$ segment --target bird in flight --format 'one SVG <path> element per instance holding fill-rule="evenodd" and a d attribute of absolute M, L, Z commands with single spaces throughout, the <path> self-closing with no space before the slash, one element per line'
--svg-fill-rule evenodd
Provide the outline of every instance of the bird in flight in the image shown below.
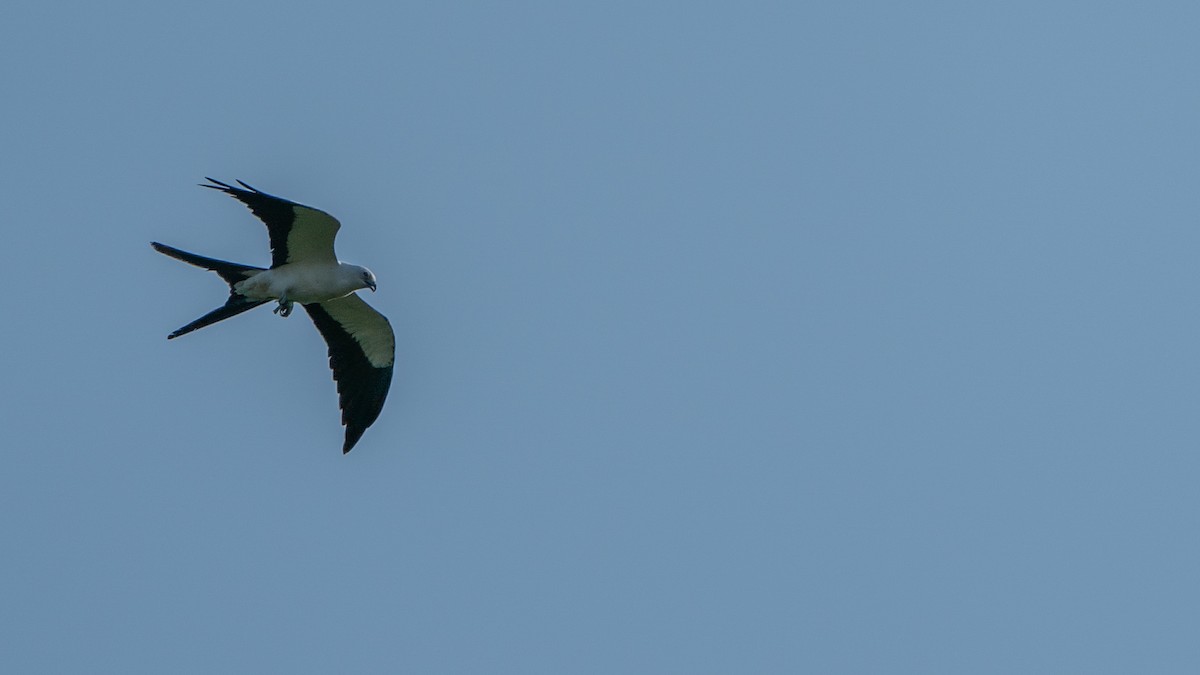
<path fill-rule="evenodd" d="M 295 302 L 301 304 L 328 345 L 329 362 L 336 382 L 345 433 L 343 453 L 348 453 L 379 415 L 392 381 L 395 338 L 389 321 L 354 292 L 366 288 L 376 291 L 376 279 L 370 269 L 340 262 L 334 253 L 334 240 L 341 224 L 328 213 L 259 191 L 240 180 L 237 187 L 210 178 L 201 186 L 225 192 L 243 203 L 267 226 L 272 254 L 272 265 L 267 269 L 200 256 L 152 241 L 154 250 L 181 261 L 216 272 L 229 286 L 229 296 L 224 305 L 167 335 L 170 340 L 275 300 L 274 314 L 288 318 Z"/>

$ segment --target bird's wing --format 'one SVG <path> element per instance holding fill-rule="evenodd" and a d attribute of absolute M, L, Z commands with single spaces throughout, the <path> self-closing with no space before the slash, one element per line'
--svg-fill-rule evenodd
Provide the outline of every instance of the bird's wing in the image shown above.
<path fill-rule="evenodd" d="M 395 346 L 394 333 L 387 319 L 354 293 L 344 297 L 324 302 L 303 305 L 328 345 L 330 363 L 337 386 L 343 424 L 346 428 L 343 452 L 348 453 L 366 430 L 378 417 L 385 401 L 392 378 Z"/>
<path fill-rule="evenodd" d="M 247 205 L 257 217 L 265 223 L 268 229 L 272 256 L 272 268 L 295 262 L 320 262 L 336 264 L 337 260 L 334 250 L 334 240 L 341 223 L 326 212 L 262 192 L 241 181 L 237 181 L 242 187 L 235 187 L 211 178 L 206 179 L 214 184 L 201 184 L 205 187 L 225 192 Z"/>

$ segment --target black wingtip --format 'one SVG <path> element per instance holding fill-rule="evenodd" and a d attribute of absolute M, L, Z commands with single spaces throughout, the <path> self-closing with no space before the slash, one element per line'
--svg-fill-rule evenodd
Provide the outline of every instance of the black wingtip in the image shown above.
<path fill-rule="evenodd" d="M 362 437 L 367 427 L 357 428 L 347 428 L 346 430 L 343 447 L 343 455 L 348 454 Z"/>
<path fill-rule="evenodd" d="M 197 184 L 203 187 L 223 191 L 232 195 L 236 196 L 240 193 L 245 193 L 247 192 L 259 195 L 271 196 L 241 180 L 234 180 L 241 186 L 240 188 L 209 177 L 204 177 L 213 185 L 205 184 Z"/>

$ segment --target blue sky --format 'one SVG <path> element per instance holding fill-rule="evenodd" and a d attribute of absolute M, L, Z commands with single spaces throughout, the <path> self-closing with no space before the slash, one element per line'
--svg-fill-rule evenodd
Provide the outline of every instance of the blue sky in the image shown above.
<path fill-rule="evenodd" d="M 6 672 L 836 673 L 1197 672 L 1200 370 L 1195 263 L 1200 231 L 1196 8 L 1190 3 L 261 3 L 5 3 L 0 10 L 0 182 L 5 214 L 0 455 L 0 664 Z M 168 343 L 166 334 L 224 301 L 220 280 L 152 252 L 150 240 L 252 265 L 268 262 L 265 229 L 235 201 L 195 186 L 205 176 L 235 180 L 332 212 L 343 222 L 338 255 L 375 271 L 380 290 L 368 298 L 397 328 L 397 374 L 382 417 L 344 458 L 334 390 L 320 337 L 300 312 L 285 321 L 262 309 Z"/>

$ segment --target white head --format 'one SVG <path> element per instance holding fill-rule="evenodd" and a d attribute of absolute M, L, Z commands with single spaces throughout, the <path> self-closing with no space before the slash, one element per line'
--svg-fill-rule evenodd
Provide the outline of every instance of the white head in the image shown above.
<path fill-rule="evenodd" d="M 353 278 L 356 284 L 355 289 L 364 288 L 369 288 L 372 292 L 376 291 L 377 283 L 375 275 L 368 269 L 364 267 L 342 263 L 342 274 L 349 278 Z"/>

